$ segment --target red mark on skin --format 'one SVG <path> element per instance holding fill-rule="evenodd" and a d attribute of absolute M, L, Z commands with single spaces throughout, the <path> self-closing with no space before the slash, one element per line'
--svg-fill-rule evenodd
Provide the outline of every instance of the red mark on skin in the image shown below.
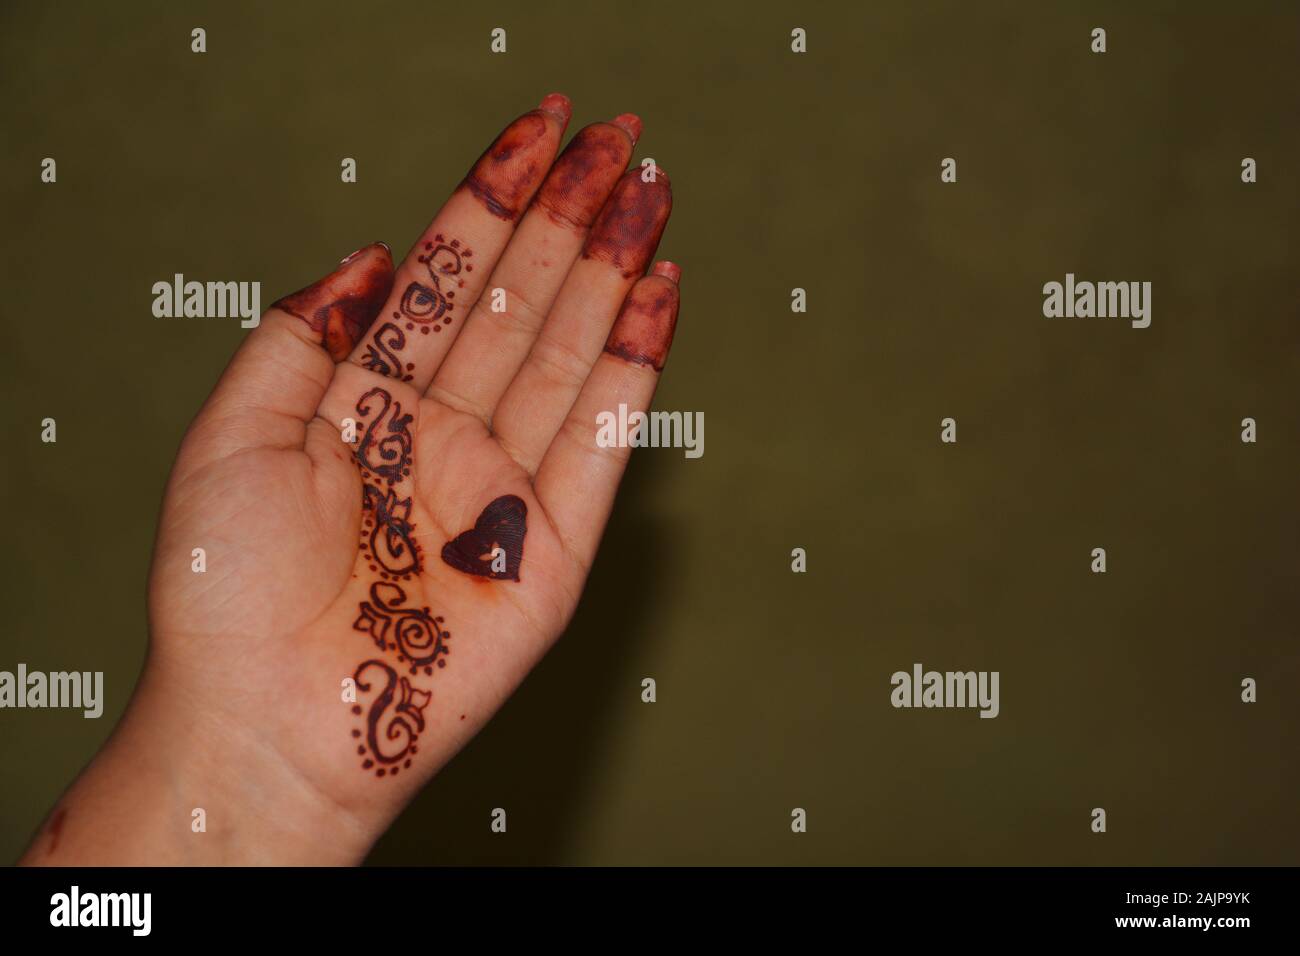
<path fill-rule="evenodd" d="M 388 247 L 382 243 L 375 243 L 346 258 L 333 273 L 312 285 L 277 301 L 273 306 L 302 319 L 319 335 L 325 348 L 335 361 L 343 361 L 366 332 L 386 301 L 393 283 L 393 264 Z"/>
<path fill-rule="evenodd" d="M 633 145 L 626 130 L 608 123 L 598 123 L 586 127 L 577 133 L 552 167 L 534 202 L 555 221 L 584 230 L 590 227 L 625 169 L 631 156 Z"/>
<path fill-rule="evenodd" d="M 490 214 L 507 221 L 515 221 L 534 194 L 555 157 L 567 118 L 550 108 L 543 107 L 525 114 L 511 123 L 477 161 L 463 182 L 462 187 L 477 197 Z"/>
<path fill-rule="evenodd" d="M 67 810 L 60 808 L 54 815 L 49 826 L 48 831 L 50 838 L 50 843 L 47 851 L 47 855 L 52 855 L 58 847 L 61 832 L 67 816 Z"/>
<path fill-rule="evenodd" d="M 604 351 L 634 364 L 651 367 L 656 371 L 662 371 L 674 334 L 679 304 L 678 279 L 681 269 L 669 261 L 656 264 L 652 275 L 639 280 L 626 299 L 605 346 Z"/>
<path fill-rule="evenodd" d="M 597 218 L 583 250 L 583 258 L 611 263 L 625 278 L 642 274 L 653 256 L 671 211 L 672 193 L 668 178 L 662 169 L 657 169 L 655 182 L 642 182 L 642 168 L 638 167 L 627 172 L 619 182 Z"/>

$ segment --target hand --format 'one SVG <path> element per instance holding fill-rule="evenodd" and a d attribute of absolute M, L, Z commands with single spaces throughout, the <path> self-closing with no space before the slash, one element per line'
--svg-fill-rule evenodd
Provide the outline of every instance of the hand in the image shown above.
<path fill-rule="evenodd" d="M 480 729 L 564 630 L 577 605 L 629 452 L 596 445 L 598 411 L 647 408 L 671 341 L 678 307 L 677 266 L 662 261 L 646 274 L 669 215 L 672 190 L 662 170 L 626 170 L 641 123 L 631 114 L 587 127 L 555 158 L 571 110 L 567 98 L 554 94 L 509 125 L 473 167 L 395 272 L 386 245 L 364 247 L 319 282 L 274 304 L 243 344 L 184 438 L 166 493 L 149 587 L 151 642 L 147 666 L 127 715 L 102 753 L 62 801 L 25 859 L 36 863 L 357 862 L 417 790 Z"/>

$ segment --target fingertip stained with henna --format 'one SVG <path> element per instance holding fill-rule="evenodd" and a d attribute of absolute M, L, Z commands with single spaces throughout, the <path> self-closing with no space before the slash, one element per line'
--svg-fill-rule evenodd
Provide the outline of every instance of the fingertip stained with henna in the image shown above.
<path fill-rule="evenodd" d="M 510 222 L 517 220 L 537 189 L 555 157 L 565 120 L 552 109 L 540 107 L 513 120 L 481 156 L 464 179 L 462 186 L 478 199 L 489 213 L 498 218 Z"/>
<path fill-rule="evenodd" d="M 644 182 L 642 169 L 638 167 L 625 173 L 596 219 L 582 253 L 583 259 L 609 262 L 626 278 L 642 274 L 653 256 L 672 208 L 672 190 L 667 175 L 656 167 L 654 181 Z"/>
<path fill-rule="evenodd" d="M 393 266 L 390 252 L 384 243 L 375 243 L 346 258 L 334 272 L 310 286 L 282 298 L 271 306 L 304 320 L 322 339 L 322 343 L 335 362 L 343 360 L 364 335 L 387 299 L 393 283 Z"/>
<path fill-rule="evenodd" d="M 576 134 L 552 167 L 535 201 L 554 221 L 584 230 L 592 225 L 613 188 L 626 168 L 632 152 L 632 145 L 626 132 L 611 123 L 597 123 L 585 127 Z"/>
<path fill-rule="evenodd" d="M 657 372 L 662 371 L 674 335 L 679 305 L 679 293 L 675 279 L 665 274 L 668 270 L 660 271 L 660 266 L 672 265 L 679 277 L 681 270 L 671 263 L 656 264 L 655 274 L 638 282 L 626 299 L 605 346 L 604 351 L 633 364 L 651 367 Z"/>

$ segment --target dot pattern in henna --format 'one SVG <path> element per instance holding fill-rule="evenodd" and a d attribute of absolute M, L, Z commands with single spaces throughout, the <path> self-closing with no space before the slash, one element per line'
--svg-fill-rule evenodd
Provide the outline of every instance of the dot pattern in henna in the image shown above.
<path fill-rule="evenodd" d="M 406 591 L 395 582 L 411 580 L 421 569 L 421 556 L 410 519 L 411 498 L 401 496 L 398 490 L 411 474 L 413 416 L 383 387 L 367 390 L 356 402 L 356 410 L 366 424 L 354 456 L 362 478 L 363 527 L 360 550 L 370 570 L 382 578 L 369 586 L 368 600 L 362 600 L 352 629 L 368 635 L 378 650 L 409 669 L 411 677 L 403 676 L 381 657 L 363 660 L 354 671 L 355 688 L 364 700 L 350 708 L 358 723 L 351 731 L 362 771 L 379 778 L 394 777 L 411 766 L 411 759 L 418 751 L 418 740 L 426 725 L 425 711 L 433 695 L 411 681 L 422 673 L 426 678 L 446 664 L 451 634 L 429 607 L 409 606 Z"/>

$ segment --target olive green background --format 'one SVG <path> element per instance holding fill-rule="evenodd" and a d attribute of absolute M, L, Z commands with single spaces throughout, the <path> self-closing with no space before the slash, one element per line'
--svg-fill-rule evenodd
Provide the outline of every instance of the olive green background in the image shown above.
<path fill-rule="evenodd" d="M 553 89 L 571 95 L 578 126 L 630 110 L 646 121 L 636 158 L 653 157 L 673 178 L 676 207 L 660 253 L 683 264 L 683 312 L 656 408 L 705 412 L 705 457 L 654 449 L 637 453 L 573 628 L 489 726 L 410 807 L 370 856 L 373 863 L 1290 864 L 1300 862 L 1297 621 L 1300 617 L 1300 347 L 1296 287 L 1300 14 L 1292 4 L 653 3 L 644 4 L 219 3 L 6 3 L 0 16 L 4 495 L 8 518 L 0 668 L 104 670 L 108 703 L 101 721 L 66 711 L 0 711 L 0 859 L 14 859 L 57 795 L 106 737 L 126 703 L 146 649 L 145 583 L 160 496 L 180 435 L 244 333 L 234 320 L 155 320 L 150 285 L 172 277 L 262 281 L 263 304 L 318 277 L 356 247 L 382 237 L 402 252 L 499 127 Z M 891 708 L 889 675 L 919 660 L 929 668 L 1001 671 L 1001 716 Z M 1070 272 L 1082 279 L 1153 281 L 1153 324 L 1043 318 L 1041 286 Z M 491 808 L 508 809 L 508 834 L 489 833 Z M 1109 573 L 1089 573 L 1091 548 L 1107 548 Z M 942 417 L 958 419 L 958 444 L 939 443 Z M 489 53 L 489 31 L 507 28 L 508 54 Z M 1089 52 L 1092 27 L 1108 29 L 1109 53 Z M 341 158 L 358 159 L 359 183 L 340 183 Z M 1242 417 L 1258 419 L 1259 443 L 1240 443 Z M 1239 702 L 1244 676 L 1259 680 L 1259 703 Z M 958 183 L 940 183 L 940 159 L 958 159 Z M 58 444 L 38 440 L 43 417 L 58 419 Z M 1107 808 L 1108 833 L 1090 833 L 1091 808 Z M 1239 181 L 1244 156 L 1259 161 L 1258 184 Z M 808 573 L 791 573 L 791 548 L 808 549 Z M 38 181 L 45 156 L 58 160 L 57 185 Z M 207 29 L 208 53 L 190 53 L 192 27 Z M 808 313 L 791 314 L 791 288 L 807 289 Z M 808 53 L 789 51 L 794 26 L 808 30 Z M 808 833 L 790 832 L 792 808 L 808 810 Z M 639 700 L 645 676 L 658 681 L 658 703 Z"/>

